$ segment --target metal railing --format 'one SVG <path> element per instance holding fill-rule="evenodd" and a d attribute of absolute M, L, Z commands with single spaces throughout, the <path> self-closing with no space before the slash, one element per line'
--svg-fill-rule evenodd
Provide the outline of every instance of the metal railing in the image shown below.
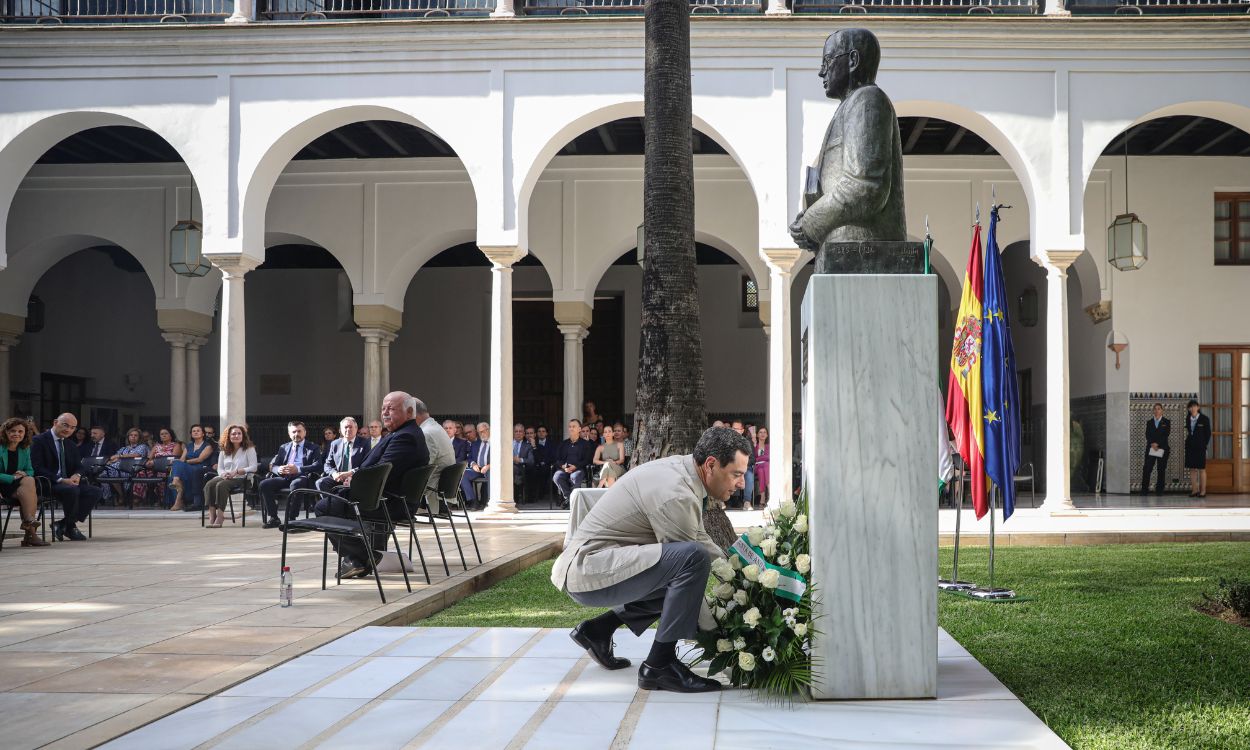
<path fill-rule="evenodd" d="M 260 17 L 271 20 L 299 20 L 345 18 L 411 18 L 461 16 L 485 16 L 495 9 L 495 0 L 269 0 L 261 5 Z"/>
<path fill-rule="evenodd" d="M 539 16 L 562 15 L 640 15 L 644 12 L 645 0 L 525 0 L 524 15 Z M 691 15 L 756 14 L 762 13 L 766 0 L 691 0 Z"/>
<path fill-rule="evenodd" d="M 1250 0 L 1118 0 L 1113 11 L 1116 15 L 1169 14 L 1227 14 L 1250 13 Z"/>
<path fill-rule="evenodd" d="M 0 0 L 0 21 L 11 23 L 31 23 L 35 24 L 77 22 L 106 23 L 129 22 L 191 22 L 220 21 L 231 15 L 234 9 L 234 0 Z"/>
<path fill-rule="evenodd" d="M 1006 14 L 1015 15 L 1036 14 L 1039 5 L 1033 0 L 848 0 L 844 2 L 827 0 L 793 0 L 795 13 L 872 14 L 907 15 L 943 14 L 992 15 Z"/>

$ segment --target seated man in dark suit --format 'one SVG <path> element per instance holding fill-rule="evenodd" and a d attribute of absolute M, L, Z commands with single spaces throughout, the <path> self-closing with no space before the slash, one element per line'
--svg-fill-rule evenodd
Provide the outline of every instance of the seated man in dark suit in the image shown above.
<path fill-rule="evenodd" d="M 56 418 L 51 429 L 34 437 L 31 447 L 31 458 L 36 477 L 44 477 L 51 482 L 53 495 L 62 504 L 64 517 L 53 524 L 53 534 L 56 541 L 63 541 L 66 537 L 75 541 L 83 541 L 87 538 L 77 529 L 76 524 L 87 520 L 100 497 L 100 489 L 83 482 L 79 472 L 80 458 L 79 450 L 71 438 L 77 428 L 77 419 L 71 414 L 65 413 Z"/>
<path fill-rule="evenodd" d="M 461 437 L 461 424 L 452 420 L 445 420 L 442 425 L 452 443 L 453 447 L 454 463 L 458 463 L 462 461 L 467 464 L 470 459 L 470 452 L 471 446 L 470 442 Z"/>
<path fill-rule="evenodd" d="M 342 419 L 339 426 L 340 437 L 333 441 L 325 457 L 322 469 L 324 475 L 316 481 L 316 488 L 324 492 L 332 491 L 336 486 L 343 484 L 352 471 L 360 466 L 370 451 L 369 439 L 359 433 L 357 423 L 354 417 L 348 416 Z"/>
<path fill-rule="evenodd" d="M 277 512 L 276 494 L 284 489 L 312 488 L 312 474 L 321 468 L 321 451 L 314 443 L 305 440 L 306 428 L 302 421 L 290 421 L 288 425 L 289 442 L 281 446 L 271 462 L 269 472 L 270 476 L 259 483 L 259 492 L 265 517 L 263 528 L 276 528 L 281 525 Z M 288 506 L 288 515 L 292 512 Z"/>
<path fill-rule="evenodd" d="M 358 468 L 363 469 L 382 463 L 390 463 L 392 467 L 384 489 L 387 494 L 386 508 L 392 520 L 405 517 L 402 493 L 403 477 L 409 470 L 429 465 L 429 452 L 425 438 L 416 419 L 418 399 L 404 392 L 392 392 L 385 397 L 382 404 L 382 422 L 389 431 L 370 452 Z M 380 507 L 374 511 L 362 513 L 364 520 L 374 522 L 368 547 L 358 539 L 330 536 L 330 540 L 342 557 L 340 564 L 340 578 L 353 578 L 368 575 L 370 571 L 369 558 L 375 563 L 379 561 L 391 530 L 384 527 L 385 515 Z M 325 515 L 354 519 L 356 514 L 346 501 L 322 497 L 316 505 L 315 512 L 318 517 Z M 346 498 L 352 478 L 349 474 L 345 487 L 339 491 Z"/>
<path fill-rule="evenodd" d="M 556 448 L 553 461 L 556 470 L 553 475 L 553 480 L 562 495 L 562 507 L 567 508 L 573 490 L 582 483 L 586 475 L 586 470 L 593 458 L 595 447 L 590 441 L 581 439 L 582 427 L 580 420 L 572 419 L 568 423 L 568 439 L 560 443 Z"/>
<path fill-rule="evenodd" d="M 468 467 L 463 476 L 460 487 L 468 506 L 480 509 L 485 504 L 483 498 L 479 498 L 472 480 L 483 479 L 489 479 L 490 466 L 492 462 L 489 443 L 490 427 L 488 423 L 482 422 L 477 425 L 475 433 L 477 439 L 472 443 Z"/>
<path fill-rule="evenodd" d="M 93 485 L 99 489 L 102 499 L 109 500 L 111 491 L 109 485 L 100 483 L 95 479 L 104 469 L 108 462 L 118 451 L 118 445 L 108 439 L 106 430 L 99 425 L 91 427 L 88 439 L 79 449 L 81 459 L 90 458 L 94 459 L 103 458 L 104 462 L 96 463 L 93 468 L 88 468 L 85 464 L 79 467 L 84 477 L 89 479 Z"/>

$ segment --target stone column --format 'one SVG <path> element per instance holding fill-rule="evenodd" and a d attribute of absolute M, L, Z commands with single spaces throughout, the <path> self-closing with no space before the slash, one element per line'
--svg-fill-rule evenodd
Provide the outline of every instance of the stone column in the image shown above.
<path fill-rule="evenodd" d="M 201 423 L 201 395 L 200 348 L 207 343 L 207 339 L 202 337 L 193 337 L 188 340 L 186 347 L 186 417 L 188 425 Z"/>
<path fill-rule="evenodd" d="M 396 334 L 384 331 L 379 340 L 380 382 L 380 392 L 384 395 L 392 391 L 390 380 L 390 345 L 397 338 Z"/>
<path fill-rule="evenodd" d="M 15 335 L 6 335 L 0 334 L 0 409 L 5 417 L 13 414 L 11 406 L 12 385 L 11 374 L 11 362 L 10 351 L 18 345 L 19 337 Z"/>
<path fill-rule="evenodd" d="M 512 265 L 527 254 L 518 247 L 481 247 L 492 265 L 490 368 L 490 423 L 491 427 L 490 450 L 489 500 L 488 513 L 515 513 L 517 509 L 513 497 L 513 466 L 510 459 L 513 417 L 512 289 Z"/>
<path fill-rule="evenodd" d="M 187 346 L 192 337 L 182 333 L 162 332 L 162 337 L 170 346 L 170 426 L 179 440 L 186 440 L 188 431 L 187 392 Z"/>
<path fill-rule="evenodd" d="M 254 20 L 255 9 L 253 0 L 235 0 L 233 13 L 224 22 L 234 24 L 249 23 Z"/>
<path fill-rule="evenodd" d="M 363 403 L 362 415 L 366 424 L 380 415 L 381 401 L 384 394 L 381 390 L 382 383 L 381 340 L 385 332 L 375 328 L 362 328 L 357 331 L 365 340 L 364 356 Z"/>
<path fill-rule="evenodd" d="M 1070 489 L 1070 420 L 1067 270 L 1083 251 L 1048 251 L 1044 258 L 1035 259 L 1047 271 L 1046 344 L 1046 410 L 1045 445 L 1046 497 L 1041 509 L 1050 513 L 1071 513 L 1075 511 Z"/>
<path fill-rule="evenodd" d="M 584 389 L 584 370 L 583 343 L 588 334 L 593 318 L 593 308 L 584 302 L 555 302 L 554 309 L 557 326 L 564 339 L 564 383 L 563 396 L 565 420 L 576 418 L 580 420 L 583 416 L 582 406 L 585 400 Z M 553 429 L 563 435 L 564 425 L 554 425 Z"/>
<path fill-rule="evenodd" d="M 768 323 L 769 366 L 767 426 L 769 430 L 769 450 L 770 470 L 768 494 L 770 506 L 776 507 L 780 500 L 793 497 L 793 408 L 791 294 L 792 272 L 803 254 L 798 248 L 762 249 L 761 255 L 769 267 L 770 307 Z"/>
<path fill-rule="evenodd" d="M 494 18 L 511 18 L 515 17 L 514 0 L 496 0 L 496 6 L 494 11 L 490 15 Z M 512 434 L 509 430 L 509 436 Z"/>
<path fill-rule="evenodd" d="M 247 423 L 246 398 L 246 330 L 244 284 L 244 275 L 259 265 L 260 261 L 244 254 L 209 256 L 214 266 L 221 270 L 223 277 L 220 326 L 221 350 L 219 369 L 219 415 L 222 425 Z"/>

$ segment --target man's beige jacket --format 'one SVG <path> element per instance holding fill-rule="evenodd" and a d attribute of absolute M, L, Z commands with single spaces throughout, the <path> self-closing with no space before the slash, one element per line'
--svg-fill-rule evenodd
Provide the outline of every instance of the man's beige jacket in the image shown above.
<path fill-rule="evenodd" d="M 583 592 L 599 590 L 623 581 L 648 569 L 658 563 L 664 542 L 694 541 L 703 544 L 711 560 L 724 554 L 706 533 L 701 519 L 706 493 L 692 455 L 683 455 L 654 460 L 627 472 L 595 504 L 566 542 L 564 550 L 554 564 L 551 577 L 552 583 L 562 591 Z"/>

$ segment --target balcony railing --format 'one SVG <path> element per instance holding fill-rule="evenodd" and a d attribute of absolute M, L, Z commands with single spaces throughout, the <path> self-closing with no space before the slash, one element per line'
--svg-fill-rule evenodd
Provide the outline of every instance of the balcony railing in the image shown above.
<path fill-rule="evenodd" d="M 236 0 L 0 0 L 0 24 L 96 23 L 221 22 L 233 13 Z M 257 19 L 274 21 L 379 18 L 403 18 L 488 16 L 495 8 L 495 0 L 256 0 Z M 1031 15 L 1041 12 L 1045 4 L 1057 0 L 787 0 L 795 14 L 966 15 Z M 1066 7 L 1075 15 L 1217 15 L 1250 13 L 1250 0 L 1067 0 Z M 541 16 L 635 16 L 643 14 L 646 0 L 515 0 L 518 15 Z M 729 15 L 762 14 L 768 0 L 690 0 L 692 15 Z"/>
<path fill-rule="evenodd" d="M 129 22 L 219 22 L 230 16 L 234 10 L 234 0 L 0 0 L 0 21 L 12 23 L 54 23 L 77 22 L 106 23 Z"/>

